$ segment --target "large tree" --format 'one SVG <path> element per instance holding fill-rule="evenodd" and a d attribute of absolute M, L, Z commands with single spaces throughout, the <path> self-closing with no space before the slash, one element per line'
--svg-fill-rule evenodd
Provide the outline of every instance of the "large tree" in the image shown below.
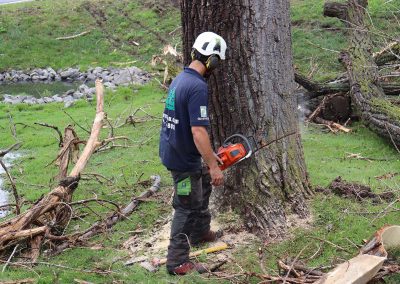
<path fill-rule="evenodd" d="M 253 136 L 259 145 L 292 132 L 298 133 L 280 140 L 259 151 L 251 158 L 228 170 L 224 188 L 217 190 L 218 194 L 217 200 L 222 209 L 231 208 L 241 214 L 249 230 L 268 238 L 279 236 L 285 233 L 287 226 L 287 218 L 289 214 L 295 214 L 302 218 L 308 217 L 309 211 L 305 200 L 312 194 L 308 180 L 299 130 L 296 99 L 293 92 L 295 87 L 292 57 L 289 9 L 289 0 L 256 0 L 250 1 L 240 0 L 236 1 L 182 0 L 183 47 L 186 64 L 190 61 L 189 54 L 194 40 L 199 33 L 206 31 L 212 31 L 221 35 L 228 44 L 227 58 L 209 80 L 211 115 L 211 132 L 215 148 L 227 137 L 238 132 L 246 136 Z"/>

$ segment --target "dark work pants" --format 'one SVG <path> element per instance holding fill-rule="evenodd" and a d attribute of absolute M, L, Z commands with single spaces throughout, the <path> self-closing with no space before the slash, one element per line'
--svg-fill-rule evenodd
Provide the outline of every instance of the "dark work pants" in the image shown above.
<path fill-rule="evenodd" d="M 171 171 L 174 182 L 174 187 L 175 191 L 173 201 L 173 207 L 175 211 L 172 222 L 171 228 L 170 243 L 168 247 L 167 263 L 166 264 L 168 271 L 172 272 L 173 269 L 183 263 L 189 261 L 189 249 L 190 251 L 189 241 L 195 243 L 199 241 L 210 229 L 211 215 L 208 208 L 210 195 L 212 190 L 210 173 L 206 167 L 202 169 L 194 172 L 179 172 Z M 180 181 L 184 180 L 190 176 L 191 190 L 189 195 L 178 195 L 177 190 L 177 186 Z"/>

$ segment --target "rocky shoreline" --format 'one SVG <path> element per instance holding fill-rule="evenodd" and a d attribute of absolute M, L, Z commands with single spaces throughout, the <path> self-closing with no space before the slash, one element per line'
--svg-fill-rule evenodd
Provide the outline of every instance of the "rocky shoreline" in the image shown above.
<path fill-rule="evenodd" d="M 106 88 L 114 90 L 118 86 L 124 86 L 132 84 L 136 84 L 143 85 L 150 81 L 151 77 L 150 74 L 136 67 L 130 67 L 118 69 L 116 68 L 104 68 L 100 67 L 90 68 L 85 72 L 81 72 L 78 68 L 70 68 L 56 71 L 51 67 L 43 69 L 37 69 L 23 71 L 19 70 L 13 70 L 0 72 L 0 84 L 15 84 L 65 82 L 83 82 L 76 90 L 70 90 L 62 94 L 57 94 L 50 97 L 45 97 L 37 98 L 27 95 L 20 95 L 0 94 L 0 103 L 17 104 L 23 103 L 28 104 L 42 104 L 54 102 L 63 102 L 66 107 L 72 105 L 75 100 L 84 99 L 92 100 L 95 93 L 95 87 L 92 88 L 87 85 L 90 82 L 94 82 L 96 78 L 101 78 Z"/>

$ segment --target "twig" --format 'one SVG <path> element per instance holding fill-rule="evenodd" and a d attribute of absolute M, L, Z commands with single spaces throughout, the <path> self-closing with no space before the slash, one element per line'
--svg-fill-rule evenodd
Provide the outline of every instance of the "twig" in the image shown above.
<path fill-rule="evenodd" d="M 286 283 L 290 273 L 293 268 L 294 264 L 295 264 L 302 253 L 310 244 L 310 243 L 308 244 L 302 248 L 302 250 L 297 254 L 295 258 L 291 264 L 291 265 L 284 279 L 283 284 L 285 284 Z"/>
<path fill-rule="evenodd" d="M 33 265 L 45 265 L 51 267 L 55 267 L 59 268 L 72 270 L 80 272 L 89 273 L 94 273 L 96 274 L 107 275 L 115 272 L 111 271 L 105 271 L 93 270 L 89 270 L 79 269 L 62 265 L 50 263 L 48 262 L 34 261 L 36 262 L 18 262 L 10 263 L 10 265 L 16 265 L 14 266 L 30 264 Z M 6 262 L 4 261 L 0 259 L 0 262 Z"/>
<path fill-rule="evenodd" d="M 91 133 L 90 131 L 83 127 L 78 123 L 75 121 L 73 117 L 64 110 L 63 111 L 76 125 L 90 135 Z"/>
<path fill-rule="evenodd" d="M 381 218 L 383 213 L 387 214 L 386 213 L 387 209 L 391 207 L 400 200 L 400 199 L 397 199 L 393 201 L 386 207 L 376 215 L 377 216 L 373 218 L 370 222 L 371 225 L 376 219 Z"/>
<path fill-rule="evenodd" d="M 14 248 L 13 251 L 9 257 L 7 261 L 4 265 L 2 271 L 3 274 L 5 270 L 11 261 L 11 260 L 13 257 L 19 245 L 18 243 Z"/>
<path fill-rule="evenodd" d="M 45 127 L 51 128 L 55 130 L 58 133 L 59 137 L 59 147 L 62 147 L 63 142 L 63 138 L 61 132 L 57 126 L 50 125 L 46 123 L 39 123 L 41 122 L 37 123 L 36 122 L 33 124 L 39 125 Z"/>
<path fill-rule="evenodd" d="M 0 158 L 4 157 L 7 154 L 11 151 L 15 149 L 16 150 L 18 150 L 22 144 L 20 141 L 19 143 L 15 143 L 15 144 L 11 146 L 7 149 L 3 151 L 0 151 Z"/>
<path fill-rule="evenodd" d="M 117 212 L 121 212 L 119 205 L 112 201 L 103 199 L 93 198 L 91 199 L 82 200 L 78 201 L 69 203 L 70 206 L 75 205 L 85 204 L 86 203 L 93 202 L 102 203 L 100 202 L 108 203 L 116 207 L 117 208 Z"/>
<path fill-rule="evenodd" d="M 312 236 L 309 237 L 326 243 L 338 249 L 346 252 L 350 254 L 353 253 L 348 250 L 338 245 L 334 244 L 334 243 L 324 239 Z"/>
<path fill-rule="evenodd" d="M 387 123 L 385 123 L 385 127 L 390 137 L 391 141 L 398 153 L 400 153 L 400 151 L 395 142 L 394 141 L 394 140 L 388 128 Z"/>
<path fill-rule="evenodd" d="M 13 121 L 12 115 L 9 113 L 10 129 L 13 136 L 15 140 L 19 140 L 17 138 L 16 129 L 15 125 Z"/>
<path fill-rule="evenodd" d="M 4 170 L 7 175 L 8 178 L 11 184 L 16 205 L 16 214 L 19 215 L 20 213 L 20 203 L 19 196 L 15 183 L 6 166 L 0 157 L 0 164 Z"/>
<path fill-rule="evenodd" d="M 83 36 L 91 32 L 93 30 L 89 30 L 87 31 L 81 32 L 81 33 L 69 36 L 61 37 L 56 38 L 56 40 L 64 40 L 75 39 L 75 38 Z"/>

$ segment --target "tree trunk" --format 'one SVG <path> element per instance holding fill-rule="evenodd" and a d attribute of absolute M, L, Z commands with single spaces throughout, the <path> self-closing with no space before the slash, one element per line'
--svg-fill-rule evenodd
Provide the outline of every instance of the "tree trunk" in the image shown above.
<path fill-rule="evenodd" d="M 205 31 L 213 31 L 221 35 L 228 44 L 227 58 L 209 80 L 211 115 L 211 130 L 214 146 L 218 147 L 230 135 L 240 133 L 246 136 L 253 136 L 258 145 L 292 132 L 297 132 L 257 152 L 253 157 L 234 166 L 225 172 L 225 187 L 215 190 L 220 210 L 230 208 L 240 213 L 244 219 L 244 223 L 250 231 L 256 232 L 266 238 L 271 238 L 284 235 L 286 231 L 288 214 L 294 213 L 304 219 L 309 213 L 305 199 L 312 194 L 307 176 L 298 124 L 296 97 L 294 95 L 294 72 L 292 62 L 289 10 L 289 1 L 258 0 L 250 1 L 230 1 L 184 0 L 182 4 L 183 45 L 186 64 L 190 61 L 189 54 L 193 43 L 197 35 Z"/>
<path fill-rule="evenodd" d="M 390 101 L 384 98 L 384 93 L 378 83 L 378 68 L 371 51 L 372 45 L 367 25 L 366 14 L 368 0 L 348 0 L 347 4 L 337 3 L 326 3 L 324 9 L 324 15 L 332 17 L 337 17 L 344 22 L 348 29 L 349 48 L 347 52 L 342 52 L 340 58 L 347 70 L 350 86 L 350 92 L 352 100 L 360 113 L 363 121 L 371 130 L 383 137 L 388 138 L 395 144 L 400 145 L 400 108 L 390 103 Z"/>

